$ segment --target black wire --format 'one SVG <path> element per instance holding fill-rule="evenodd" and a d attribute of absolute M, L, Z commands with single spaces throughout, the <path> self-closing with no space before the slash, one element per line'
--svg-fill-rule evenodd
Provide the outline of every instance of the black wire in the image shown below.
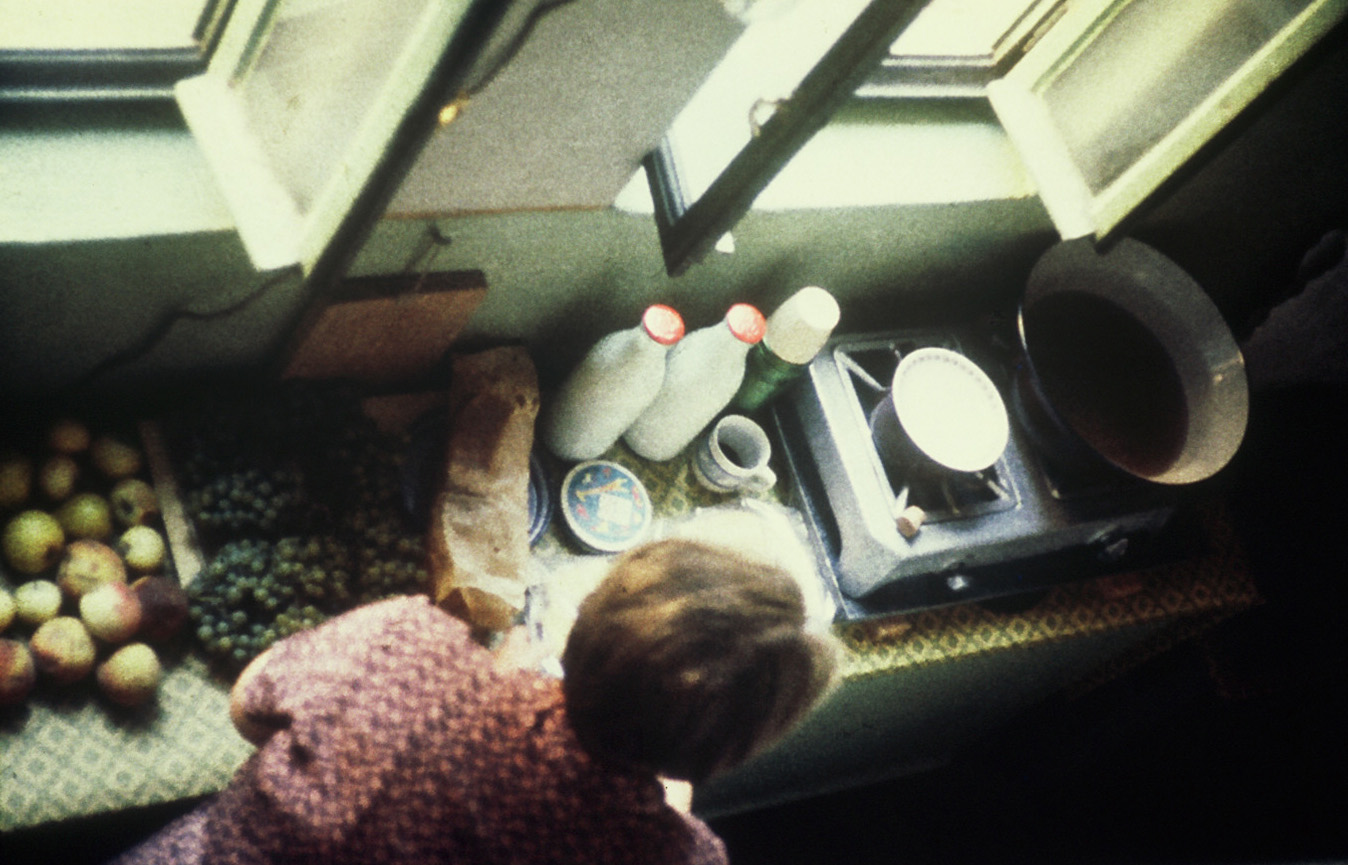
<path fill-rule="evenodd" d="M 292 271 L 282 271 L 260 284 L 254 290 L 228 305 L 205 313 L 179 307 L 165 312 L 136 342 L 106 357 L 73 381 L 62 388 L 63 392 L 70 393 L 87 388 L 94 380 L 111 371 L 139 360 L 151 352 L 178 322 L 186 320 L 197 321 L 210 321 L 234 314 L 246 308 L 287 278 L 296 278 Z"/>

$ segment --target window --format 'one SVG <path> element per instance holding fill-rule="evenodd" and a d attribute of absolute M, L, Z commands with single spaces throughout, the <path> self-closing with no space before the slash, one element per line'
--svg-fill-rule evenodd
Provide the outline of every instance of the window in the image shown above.
<path fill-rule="evenodd" d="M 1103 241 L 1227 124 L 1345 15 L 1346 0 L 1094 0 L 1076 3 L 1063 18 L 1006 76 L 988 86 L 992 104 L 1036 181 L 1046 208 L 1064 239 L 1089 235 Z"/>
<path fill-rule="evenodd" d="M 353 243 L 354 234 L 371 224 L 436 122 L 440 108 L 454 97 L 511 8 L 521 5 L 482 0 L 238 0 L 206 72 L 179 82 L 174 92 L 189 128 L 218 181 L 252 264 L 262 272 L 297 267 L 308 277 Z"/>
<path fill-rule="evenodd" d="M 655 216 L 668 273 L 677 275 L 706 254 L 734 225 L 780 168 L 843 105 L 889 52 L 889 47 L 924 5 L 920 0 L 786 0 L 786 11 L 774 11 L 752 22 L 678 118 L 660 146 L 644 162 L 655 209 Z M 685 150 L 700 157 L 696 163 L 683 159 L 677 144 L 681 134 L 699 143 Z M 707 127 L 726 134 L 705 134 Z"/>
<path fill-rule="evenodd" d="M 1024 51 L 1066 11 L 1066 0 L 931 0 L 892 44 L 876 70 L 872 71 L 855 93 L 860 98 L 923 98 L 982 97 L 989 82 L 1001 77 L 1024 55 Z"/>
<path fill-rule="evenodd" d="M 208 193 L 210 217 L 189 230 L 235 229 L 252 266 L 262 272 L 293 272 L 314 283 L 336 278 L 379 217 L 428 137 L 463 93 L 485 85 L 523 42 L 537 18 L 566 0 L 227 0 L 228 14 L 200 68 L 156 81 L 154 98 L 130 102 L 80 101 L 100 94 L 93 87 L 78 93 L 18 94 L 28 105 L 0 107 L 16 166 L 40 169 L 20 179 L 0 171 L 9 180 L 4 220 L 23 221 L 27 204 L 42 217 L 36 233 L 12 232 L 19 240 L 45 242 L 58 210 L 70 210 L 86 168 L 58 177 L 42 176 L 54 165 L 112 151 L 111 163 L 136 165 L 150 175 L 152 195 L 184 201 L 154 202 L 156 231 L 165 231 L 177 214 L 192 212 L 191 197 Z M 95 191 L 114 205 L 94 221 L 98 237 L 123 236 L 110 228 L 124 204 L 115 193 L 138 185 L 138 178 L 116 177 Z M 91 4 L 86 0 L 48 0 L 43 10 L 112 6 L 122 11 L 127 2 Z M 95 134 L 66 133 L 69 123 L 82 132 L 86 118 Z M 70 45 L 55 54 L 84 51 Z M 131 53 L 174 49 L 136 48 Z"/>
<path fill-rule="evenodd" d="M 229 12 L 231 0 L 135 0 L 117 3 L 91 3 L 86 0 L 0 0 L 0 97 L 0 101 L 129 98 L 168 98 L 176 80 L 203 71 Z"/>
<path fill-rule="evenodd" d="M 789 11 L 753 22 L 722 64 L 704 86 L 645 164 L 667 270 L 675 276 L 712 249 L 788 161 L 843 106 L 858 100 L 975 99 L 990 101 L 1062 237 L 1108 237 L 1231 120 L 1348 12 L 1348 0 L 1067 0 L 1063 2 L 977 0 L 787 0 Z M 757 51 L 762 75 L 741 56 Z"/>

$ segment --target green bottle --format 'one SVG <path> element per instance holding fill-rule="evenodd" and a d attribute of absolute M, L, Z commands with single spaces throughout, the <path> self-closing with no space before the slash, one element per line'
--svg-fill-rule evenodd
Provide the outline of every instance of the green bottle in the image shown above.
<path fill-rule="evenodd" d="M 835 299 L 825 290 L 815 285 L 799 289 L 768 317 L 764 337 L 747 356 L 745 377 L 732 403 L 735 409 L 742 412 L 753 412 L 768 404 L 804 373 L 809 363 L 828 340 L 840 317 L 839 307 Z"/>

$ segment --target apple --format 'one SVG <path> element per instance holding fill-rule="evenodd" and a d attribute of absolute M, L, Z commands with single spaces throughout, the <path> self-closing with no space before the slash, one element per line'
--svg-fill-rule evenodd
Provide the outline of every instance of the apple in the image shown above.
<path fill-rule="evenodd" d="M 32 691 L 36 681 L 36 668 L 32 654 L 27 645 L 20 641 L 9 639 L 0 639 L 0 706 L 16 705 L 22 702 Z"/>
<path fill-rule="evenodd" d="M 143 461 L 140 451 L 135 447 L 112 435 L 100 435 L 89 445 L 89 457 L 94 466 L 109 479 L 119 479 L 135 475 L 140 471 Z"/>
<path fill-rule="evenodd" d="M 151 642 L 164 642 L 175 636 L 187 621 L 189 614 L 189 603 L 187 593 L 175 579 L 153 575 L 141 577 L 133 582 L 130 587 L 140 602 L 142 612 L 139 638 Z"/>
<path fill-rule="evenodd" d="M 58 586 L 51 581 L 38 579 L 30 581 L 19 586 L 15 591 L 14 596 L 18 618 L 27 625 L 38 626 L 50 620 L 58 615 L 62 601 L 62 595 Z"/>
<path fill-rule="evenodd" d="M 157 571 L 163 566 L 166 554 L 166 546 L 163 536 L 156 530 L 149 526 L 139 525 L 128 528 L 117 541 L 115 548 L 122 557 L 129 571 L 142 574 Z"/>
<path fill-rule="evenodd" d="M 113 532 L 113 526 L 111 509 L 107 500 L 97 493 L 91 492 L 83 492 L 76 494 L 62 504 L 55 515 L 67 538 L 87 538 L 102 540 L 110 538 Z"/>
<path fill-rule="evenodd" d="M 134 706 L 144 703 L 156 693 L 162 679 L 162 667 L 153 649 L 144 643 L 137 642 L 122 646 L 99 665 L 96 675 L 96 681 L 102 692 L 113 702 L 125 706 Z"/>
<path fill-rule="evenodd" d="M 0 539 L 5 559 L 15 571 L 31 575 L 40 573 L 55 565 L 61 557 L 66 540 L 64 530 L 55 517 L 41 510 L 31 509 L 17 514 L 6 525 Z"/>
<path fill-rule="evenodd" d="M 47 445 L 50 450 L 56 453 L 69 455 L 81 453 L 90 447 L 91 434 L 87 426 L 81 422 L 70 418 L 60 418 L 52 422 L 47 433 Z"/>
<path fill-rule="evenodd" d="M 146 525 L 159 515 L 160 509 L 156 493 L 150 484 L 138 478 L 124 478 L 116 483 L 109 494 L 109 501 L 114 515 L 122 526 Z"/>
<path fill-rule="evenodd" d="M 100 541 L 89 539 L 78 539 L 68 544 L 57 570 L 56 582 L 65 596 L 77 600 L 87 592 L 104 583 L 111 582 L 126 583 L 128 579 L 125 565 L 119 554 L 110 546 Z"/>
<path fill-rule="evenodd" d="M 6 452 L 0 455 L 0 510 L 20 507 L 27 501 L 31 491 L 34 471 L 32 461 L 24 455 L 14 452 Z"/>
<path fill-rule="evenodd" d="M 58 454 L 48 458 L 40 467 L 37 478 L 39 487 L 45 497 L 52 502 L 61 502 L 68 498 L 74 490 L 80 473 L 78 464 L 73 457 L 66 454 Z"/>
<path fill-rule="evenodd" d="M 17 604 L 11 592 L 4 587 L 0 587 L 0 632 L 3 632 L 13 622 L 17 615 Z"/>
<path fill-rule="evenodd" d="M 68 684 L 83 678 L 92 670 L 96 655 L 95 645 L 89 631 L 80 619 L 70 616 L 59 616 L 42 624 L 30 638 L 29 646 L 39 672 L 60 684 Z"/>
<path fill-rule="evenodd" d="M 127 584 L 118 582 L 106 582 L 89 591 L 79 599 L 80 618 L 93 636 L 108 643 L 122 643 L 130 639 L 140 627 L 142 616 L 141 604 L 136 595 Z"/>

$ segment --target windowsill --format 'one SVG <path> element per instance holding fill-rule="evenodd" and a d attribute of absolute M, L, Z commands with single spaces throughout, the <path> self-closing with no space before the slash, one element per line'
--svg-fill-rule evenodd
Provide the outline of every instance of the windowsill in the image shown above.
<path fill-rule="evenodd" d="M 842 110 L 801 149 L 756 199 L 753 210 L 772 211 L 941 204 L 1028 198 L 1036 194 L 1036 188 L 988 104 L 981 100 L 921 100 L 896 102 L 876 101 L 859 102 Z M 644 171 L 638 171 L 614 203 L 618 209 L 636 213 L 654 213 Z M 680 160 L 699 158 L 683 149 L 676 152 Z"/>
<path fill-rule="evenodd" d="M 41 243 L 114 239 L 232 230 L 235 223 L 197 146 L 172 105 L 122 105 L 116 106 L 83 105 L 47 106 L 15 110 L 0 133 L 3 169 L 0 173 L 0 243 Z"/>
<path fill-rule="evenodd" d="M 0 172 L 0 243 L 42 243 L 130 238 L 234 230 L 234 221 L 207 163 L 171 105 L 159 111 L 146 106 L 115 122 L 73 107 L 35 111 L 0 131 L 6 171 Z M 759 197 L 754 209 L 773 211 L 936 204 L 1026 198 L 1036 191 L 998 123 L 982 102 L 915 100 L 902 103 L 862 103 L 843 111 L 805 146 Z M 638 171 L 613 203 L 618 210 L 640 214 L 654 213 L 644 172 Z"/>

